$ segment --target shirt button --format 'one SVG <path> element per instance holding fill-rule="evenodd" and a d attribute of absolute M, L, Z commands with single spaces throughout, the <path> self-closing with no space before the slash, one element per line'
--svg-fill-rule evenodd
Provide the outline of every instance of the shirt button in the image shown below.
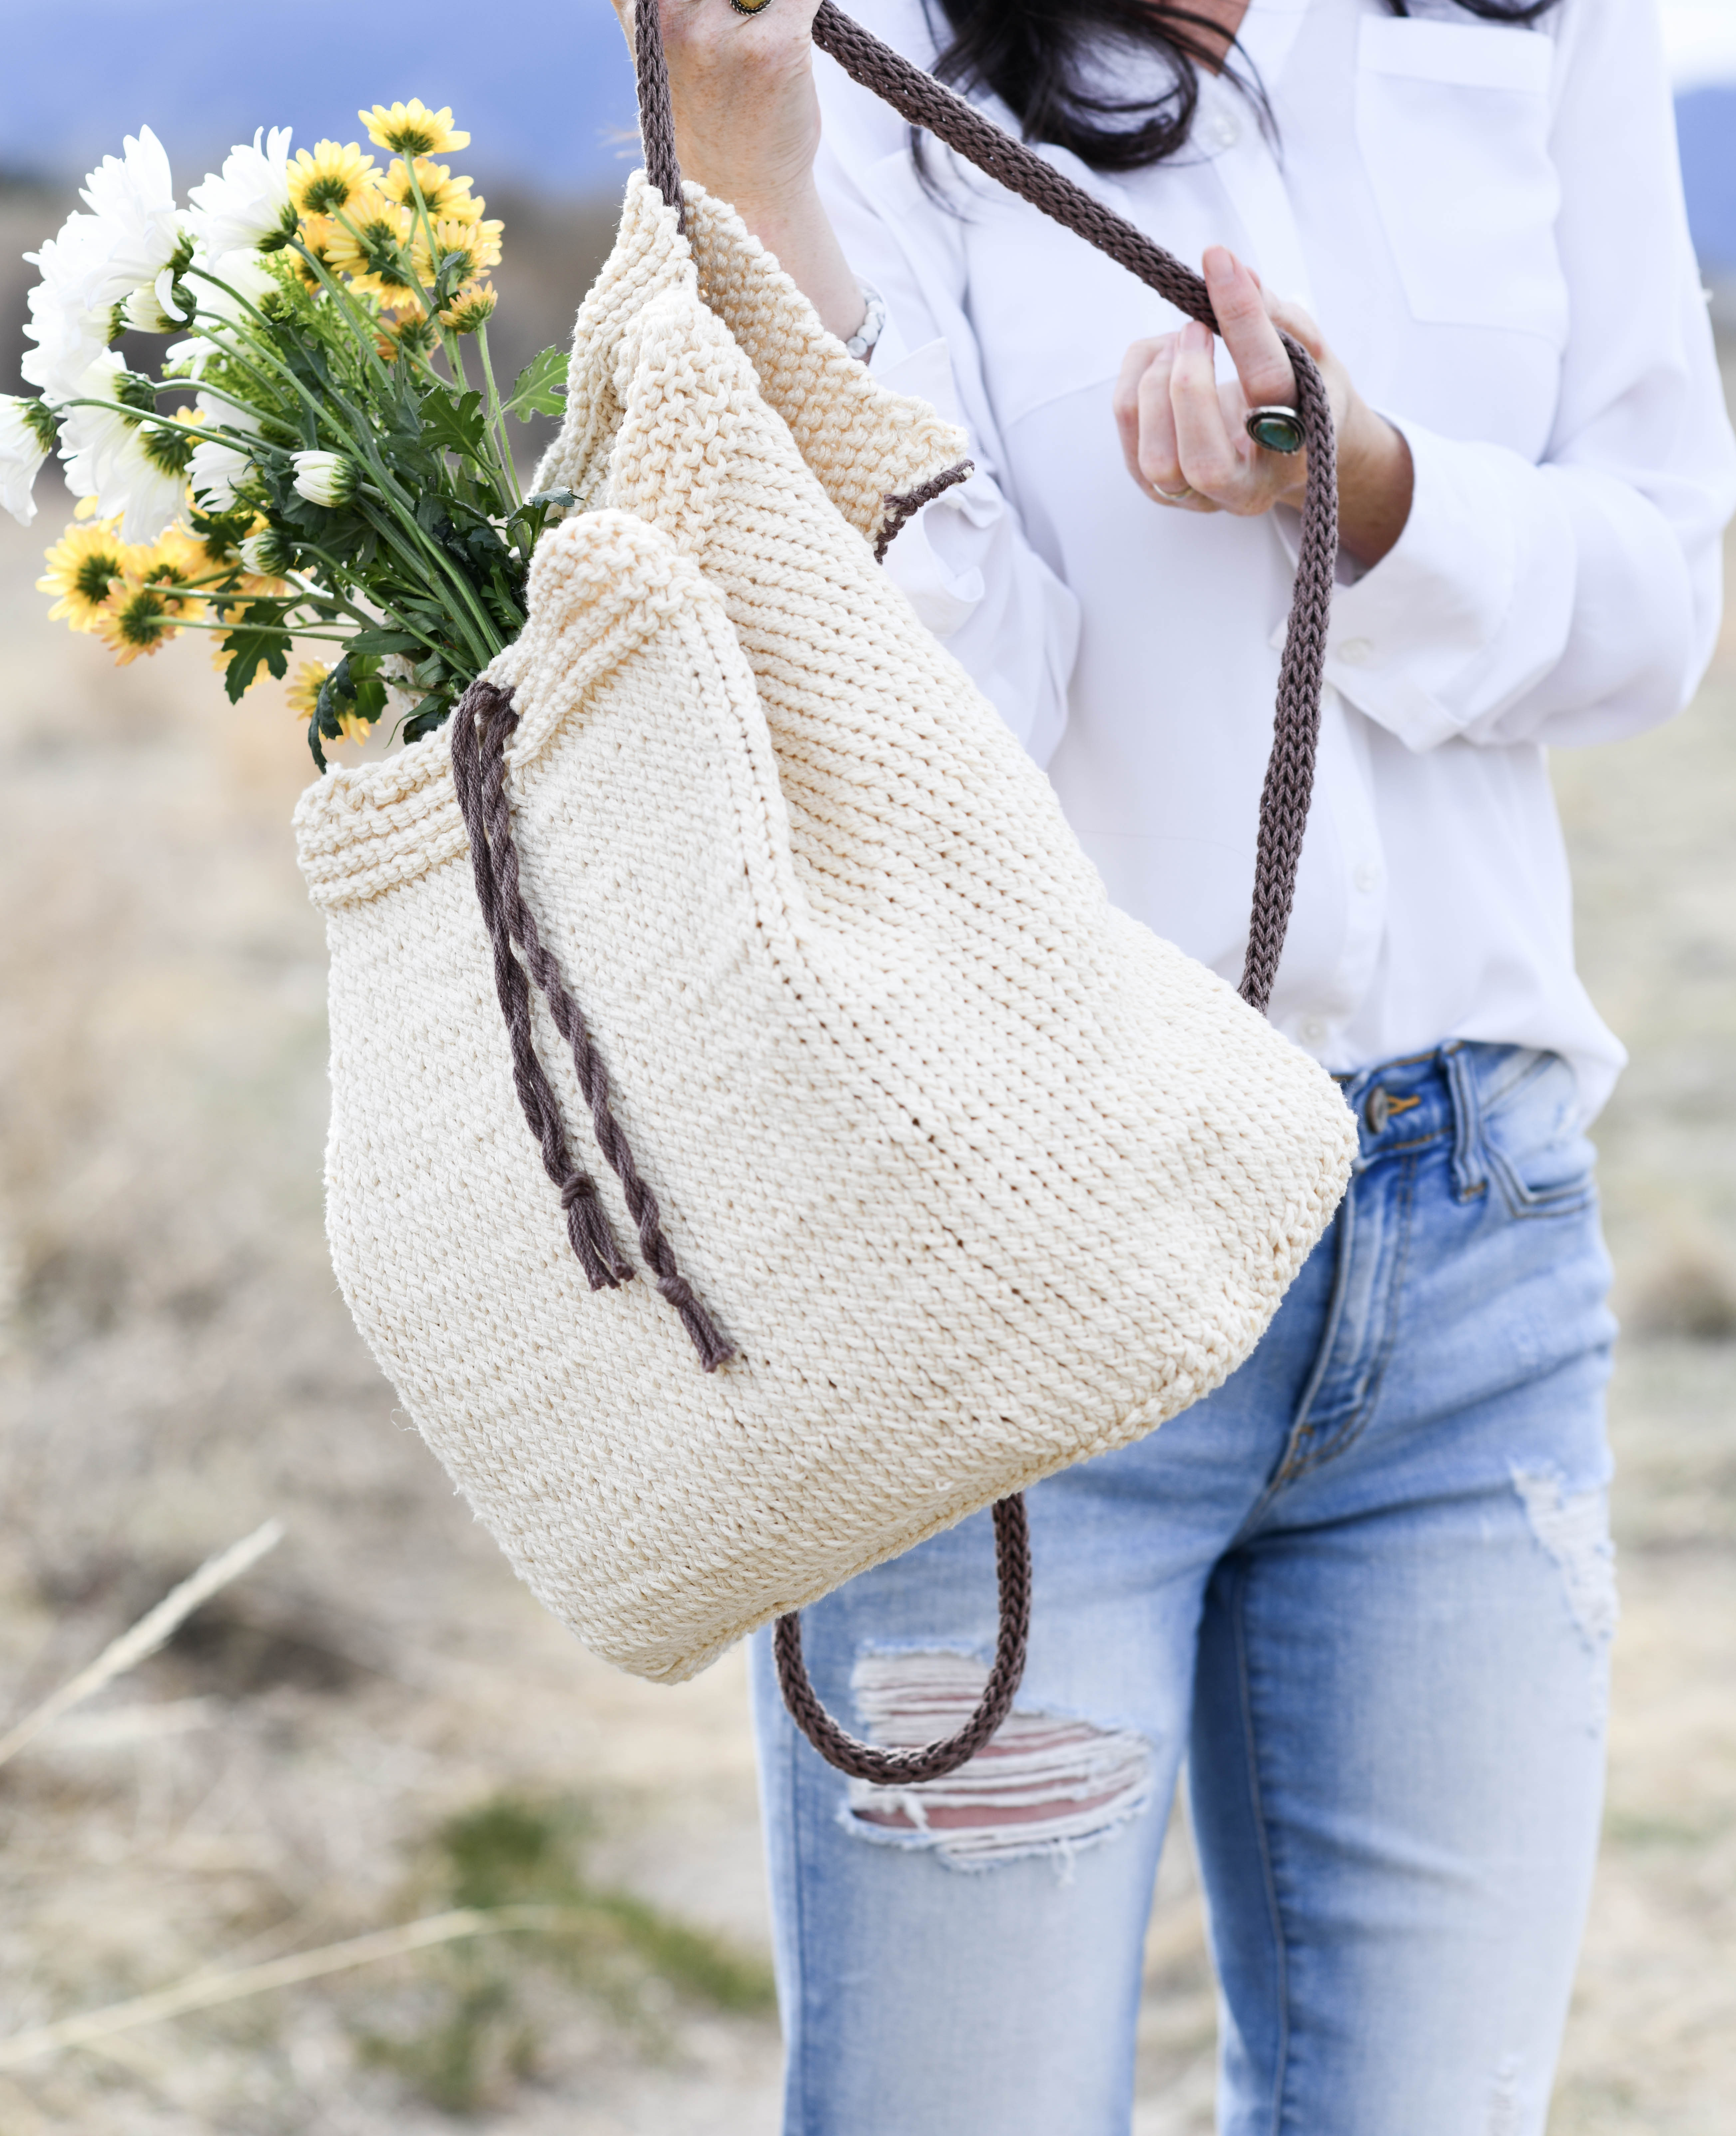
<path fill-rule="evenodd" d="M 1304 1019 L 1301 1026 L 1301 1035 L 1305 1042 L 1310 1045 L 1318 1045 L 1323 1042 L 1327 1034 L 1326 1026 L 1320 1018 L 1312 1017 Z"/>
<path fill-rule="evenodd" d="M 1228 113 L 1221 112 L 1213 115 L 1208 123 L 1205 130 L 1207 138 L 1211 145 L 1219 149 L 1227 150 L 1235 146 L 1240 138 L 1241 127 L 1235 117 Z"/>
<path fill-rule="evenodd" d="M 1374 864 L 1364 862 L 1356 867 L 1353 878 L 1355 888 L 1359 891 L 1366 893 L 1375 890 L 1380 881 L 1380 869 Z"/>
<path fill-rule="evenodd" d="M 1342 663 L 1354 667 L 1360 667 L 1368 663 L 1374 650 L 1370 641 L 1361 638 L 1352 638 L 1343 642 L 1337 648 L 1337 658 Z"/>

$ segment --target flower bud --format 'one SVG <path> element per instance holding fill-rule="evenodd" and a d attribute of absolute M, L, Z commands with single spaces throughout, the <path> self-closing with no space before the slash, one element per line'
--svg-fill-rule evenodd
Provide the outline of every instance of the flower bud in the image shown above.
<path fill-rule="evenodd" d="M 359 483 L 355 464 L 341 454 L 320 450 L 305 450 L 292 454 L 294 489 L 308 501 L 328 508 L 342 507 L 354 498 Z"/>
<path fill-rule="evenodd" d="M 264 577 L 280 577 L 294 570 L 295 563 L 292 546 L 278 530 L 268 527 L 247 536 L 241 544 L 240 556 L 249 571 Z"/>

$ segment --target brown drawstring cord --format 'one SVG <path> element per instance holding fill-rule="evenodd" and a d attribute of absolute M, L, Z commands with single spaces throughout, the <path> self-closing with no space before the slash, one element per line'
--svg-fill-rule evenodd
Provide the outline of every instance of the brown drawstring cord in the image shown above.
<path fill-rule="evenodd" d="M 508 695 L 483 678 L 472 684 L 450 718 L 454 781 L 469 836 L 478 895 L 490 939 L 497 992 L 512 1044 L 516 1088 L 528 1124 L 542 1148 L 545 1169 L 559 1188 L 573 1249 L 594 1290 L 629 1280 L 634 1272 L 616 1250 L 592 1181 L 568 1164 L 559 1109 L 534 1048 L 527 971 L 542 993 L 557 1028 L 569 1046 L 598 1146 L 618 1178 L 644 1256 L 663 1297 L 678 1313 L 704 1369 L 712 1371 L 734 1354 L 678 1270 L 654 1194 L 640 1177 L 627 1138 L 610 1109 L 607 1072 L 520 891 L 518 862 L 505 784 L 504 745 L 519 721 Z"/>

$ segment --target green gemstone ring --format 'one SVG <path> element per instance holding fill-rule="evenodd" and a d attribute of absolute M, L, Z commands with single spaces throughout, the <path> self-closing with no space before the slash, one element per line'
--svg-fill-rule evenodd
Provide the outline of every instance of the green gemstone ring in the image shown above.
<path fill-rule="evenodd" d="M 1245 418 L 1245 430 L 1256 444 L 1265 449 L 1288 456 L 1301 451 L 1306 439 L 1301 416 L 1294 409 L 1280 405 L 1262 405 L 1250 410 Z"/>

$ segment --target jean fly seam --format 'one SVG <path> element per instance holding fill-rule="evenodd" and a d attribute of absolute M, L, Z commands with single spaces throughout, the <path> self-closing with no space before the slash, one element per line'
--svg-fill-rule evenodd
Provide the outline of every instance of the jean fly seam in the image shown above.
<path fill-rule="evenodd" d="M 1292 1482 L 1318 1469 L 1349 1450 L 1365 1430 L 1375 1409 L 1397 1342 L 1397 1324 L 1413 1231 L 1417 1159 L 1407 1158 L 1401 1168 L 1398 1191 L 1398 1235 L 1392 1261 L 1383 1326 L 1363 1398 L 1333 1437 L 1302 1455 L 1281 1481 Z"/>
<path fill-rule="evenodd" d="M 1278 1464 L 1226 1549 L 1228 1552 L 1255 1532 L 1268 1507 L 1287 1482 L 1301 1472 L 1301 1446 L 1306 1435 L 1307 1413 L 1323 1380 L 1345 1310 L 1349 1265 L 1354 1247 L 1356 1182 L 1354 1179 L 1333 1223 L 1335 1262 L 1332 1292 L 1326 1308 L 1320 1339 Z"/>
<path fill-rule="evenodd" d="M 1258 1841 L 1262 1878 L 1267 1898 L 1275 1956 L 1278 2036 L 1273 2068 L 1271 2136 L 1281 2136 L 1290 2037 L 1289 1986 L 1286 1940 L 1260 1778 L 1259 1759 L 1244 1611 L 1249 1578 L 1244 1564 L 1236 1570 L 1234 1599 L 1232 1611 L 1252 1812 Z"/>

